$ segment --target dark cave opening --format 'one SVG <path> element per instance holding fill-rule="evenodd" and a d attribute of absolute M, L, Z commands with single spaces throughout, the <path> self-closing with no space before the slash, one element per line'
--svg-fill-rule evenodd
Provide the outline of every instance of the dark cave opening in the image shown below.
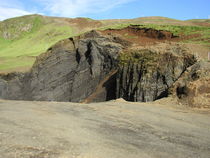
<path fill-rule="evenodd" d="M 188 92 L 187 94 L 187 87 L 185 86 L 180 86 L 182 87 L 177 87 L 176 90 L 176 94 L 178 97 L 180 99 L 187 96 Z"/>
<path fill-rule="evenodd" d="M 169 93 L 167 88 L 166 90 L 162 92 L 159 96 L 156 96 L 158 97 L 154 99 L 157 100 L 167 97 L 168 97 Z"/>
<path fill-rule="evenodd" d="M 117 73 L 114 74 L 109 77 L 109 80 L 106 81 L 103 86 L 106 88 L 106 93 L 107 91 L 106 97 L 106 101 L 117 99 L 116 90 L 117 92 L 117 80 L 116 82 L 117 78 Z"/>

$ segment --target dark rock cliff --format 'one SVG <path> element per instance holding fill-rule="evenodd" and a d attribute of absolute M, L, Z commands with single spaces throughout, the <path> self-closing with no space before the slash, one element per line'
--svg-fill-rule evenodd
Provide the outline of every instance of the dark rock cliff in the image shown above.
<path fill-rule="evenodd" d="M 143 102 L 153 101 L 164 97 L 168 96 L 169 92 L 168 91 L 172 84 L 176 82 L 181 75 L 189 66 L 193 65 L 196 61 L 193 56 L 186 53 L 178 47 L 175 49 L 171 49 L 164 53 L 157 52 L 153 52 L 149 50 L 133 50 L 130 52 L 126 52 L 122 57 L 117 79 L 117 97 L 119 98 L 121 97 L 128 101 Z"/>
<path fill-rule="evenodd" d="M 1 98 L 10 99 L 36 100 L 59 101 L 64 101 L 81 102 L 94 92 L 97 86 L 110 72 L 117 69 L 117 53 L 122 49 L 122 45 L 118 44 L 112 37 L 108 38 L 100 36 L 97 32 L 93 31 L 80 37 L 72 38 L 61 41 L 55 45 L 51 48 L 49 48 L 47 52 L 38 57 L 30 72 L 23 75 L 15 74 L 11 77 L 3 75 L 1 76 L 0 85 L 0 94 Z M 106 100 L 106 93 L 105 94 L 98 99 L 98 101 L 102 101 Z M 107 87 L 111 87 L 108 84 Z M 106 91 L 109 91 L 107 88 Z"/>
<path fill-rule="evenodd" d="M 164 51 L 132 47 L 131 43 L 118 37 L 111 35 L 102 35 L 100 32 L 92 31 L 80 36 L 63 40 L 59 42 L 47 50 L 47 52 L 39 56 L 30 71 L 26 73 L 22 73 L 0 74 L 0 98 L 6 99 L 23 100 L 57 101 L 88 102 L 104 101 L 119 98 L 121 97 L 129 101 L 143 101 L 141 102 L 153 101 L 168 96 L 170 89 L 189 67 L 196 62 L 195 58 L 184 50 L 178 45 L 172 46 L 168 44 L 170 49 Z"/>

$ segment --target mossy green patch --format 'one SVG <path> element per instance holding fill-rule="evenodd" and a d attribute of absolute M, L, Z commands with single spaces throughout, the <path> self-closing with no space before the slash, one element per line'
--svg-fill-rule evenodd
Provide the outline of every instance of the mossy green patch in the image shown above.
<path fill-rule="evenodd" d="M 127 65 L 131 64 L 130 63 L 134 64 L 138 64 L 144 72 L 148 72 L 153 70 L 157 68 L 157 64 L 159 56 L 157 53 L 146 49 L 142 50 L 128 50 L 121 53 L 120 52 L 119 59 L 120 63 L 119 61 L 120 66 Z"/>

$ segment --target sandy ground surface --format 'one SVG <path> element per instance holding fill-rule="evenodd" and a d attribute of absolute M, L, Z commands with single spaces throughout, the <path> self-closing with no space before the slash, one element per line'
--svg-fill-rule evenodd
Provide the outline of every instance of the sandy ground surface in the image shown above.
<path fill-rule="evenodd" d="M 8 101 L 0 100 L 0 158 L 210 158 L 210 113 L 205 111 L 196 111 L 167 106 L 168 105 L 158 105 L 158 103 L 131 103 L 120 101 L 113 101 L 101 103 L 87 104 L 43 102 Z"/>

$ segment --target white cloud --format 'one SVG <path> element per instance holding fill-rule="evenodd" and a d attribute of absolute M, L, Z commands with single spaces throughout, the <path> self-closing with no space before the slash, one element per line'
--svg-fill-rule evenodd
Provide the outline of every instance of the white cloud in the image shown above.
<path fill-rule="evenodd" d="M 10 18 L 24 15 L 33 14 L 31 13 L 23 10 L 12 8 L 6 8 L 0 7 L 0 20 L 4 20 Z"/>
<path fill-rule="evenodd" d="M 48 12 L 52 15 L 65 16 L 69 17 L 84 16 L 85 14 L 92 13 L 98 13 L 106 11 L 110 9 L 112 9 L 121 5 L 135 0 L 58 0 L 33 0 L 39 2 L 44 6 L 44 10 Z"/>
<path fill-rule="evenodd" d="M 33 13 L 38 13 L 42 12 L 46 15 L 56 16 L 73 17 L 83 16 L 87 16 L 87 14 L 95 14 L 99 13 L 115 8 L 119 6 L 136 0 L 32 0 L 24 2 L 20 0 L 0 0 L 0 20 L 2 20 L 13 17 L 25 15 Z"/>

